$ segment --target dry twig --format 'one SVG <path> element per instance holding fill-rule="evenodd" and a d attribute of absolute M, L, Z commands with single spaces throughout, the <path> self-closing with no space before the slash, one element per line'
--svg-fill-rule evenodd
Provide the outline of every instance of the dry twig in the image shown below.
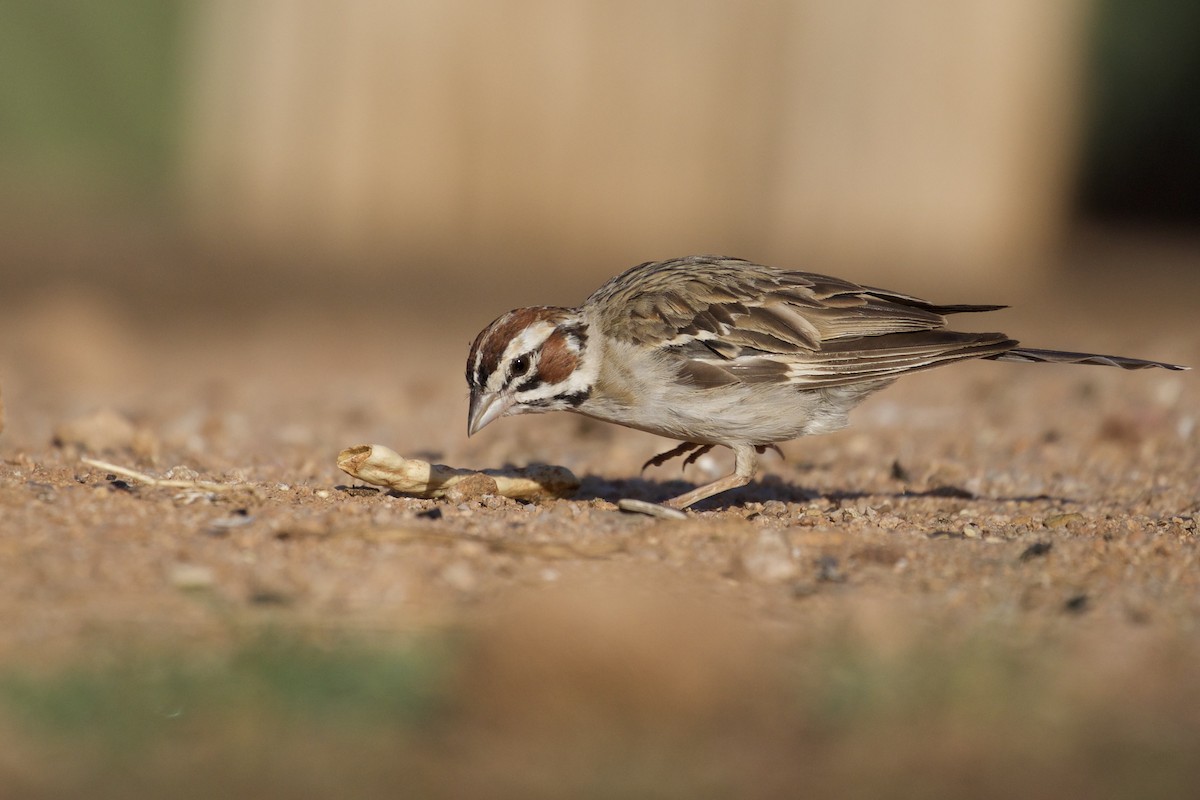
<path fill-rule="evenodd" d="M 238 482 L 222 483 L 199 480 L 158 478 L 141 472 L 104 461 L 83 456 L 80 461 L 90 466 L 155 487 L 187 489 L 209 492 L 227 491 L 247 487 L 247 483 Z"/>

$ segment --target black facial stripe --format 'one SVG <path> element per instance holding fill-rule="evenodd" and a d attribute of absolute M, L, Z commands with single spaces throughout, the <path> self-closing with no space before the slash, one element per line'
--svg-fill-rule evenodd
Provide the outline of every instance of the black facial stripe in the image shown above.
<path fill-rule="evenodd" d="M 591 391 L 590 387 L 586 389 L 558 397 L 572 407 L 578 407 L 590 397 Z"/>
<path fill-rule="evenodd" d="M 574 408 L 579 406 L 590 397 L 591 390 L 587 389 L 568 394 L 530 400 L 521 402 L 521 405 L 527 407 L 547 407 L 555 404 L 562 403 Z"/>
<path fill-rule="evenodd" d="M 515 387 L 521 391 L 529 391 L 543 386 L 545 382 L 538 372 L 535 371 L 530 373 L 525 381 Z"/>

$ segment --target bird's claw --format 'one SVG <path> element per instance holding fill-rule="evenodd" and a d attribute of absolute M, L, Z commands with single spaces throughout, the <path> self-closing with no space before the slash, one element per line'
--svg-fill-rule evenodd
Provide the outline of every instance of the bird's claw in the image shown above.
<path fill-rule="evenodd" d="M 683 469 L 698 458 L 712 449 L 713 445 L 707 445 L 690 442 L 683 442 L 668 451 L 659 454 L 647 460 L 640 469 L 642 473 L 651 466 L 660 466 L 675 458 L 691 453 L 684 462 Z"/>

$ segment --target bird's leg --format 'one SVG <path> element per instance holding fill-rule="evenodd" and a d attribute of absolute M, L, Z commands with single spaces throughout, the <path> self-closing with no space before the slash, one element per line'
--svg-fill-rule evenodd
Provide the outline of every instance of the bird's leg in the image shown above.
<path fill-rule="evenodd" d="M 731 446 L 735 454 L 735 468 L 732 474 L 667 501 L 665 505 L 678 509 L 683 509 L 699 501 L 728 490 L 744 486 L 752 480 L 756 471 L 757 458 L 756 449 L 753 445 L 741 444 Z"/>
<path fill-rule="evenodd" d="M 711 448 L 711 445 L 703 445 L 699 443 L 687 442 L 682 442 L 677 446 L 668 451 L 659 454 L 646 461 L 643 465 L 642 472 L 652 466 L 660 466 L 669 461 L 677 457 L 685 455 L 691 451 L 699 449 L 694 457 L 698 457 Z M 694 458 L 690 458 L 684 464 L 685 468 Z"/>

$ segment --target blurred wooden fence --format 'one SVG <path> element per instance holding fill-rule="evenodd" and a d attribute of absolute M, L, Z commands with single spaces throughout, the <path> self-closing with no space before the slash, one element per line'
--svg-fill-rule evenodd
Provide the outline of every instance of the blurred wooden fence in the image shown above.
<path fill-rule="evenodd" d="M 1052 248 L 1064 224 L 1075 156 L 1080 52 L 1088 0 L 213 0 L 198 4 L 193 27 L 185 172 L 187 207 L 197 229 L 215 241 L 280 253 L 313 251 L 344 261 L 347 269 L 385 255 L 399 266 L 431 262 L 477 275 L 480 263 L 548 268 L 612 266 L 691 252 L 717 251 L 896 283 L 905 270 L 920 283 L 1022 277 Z"/>

